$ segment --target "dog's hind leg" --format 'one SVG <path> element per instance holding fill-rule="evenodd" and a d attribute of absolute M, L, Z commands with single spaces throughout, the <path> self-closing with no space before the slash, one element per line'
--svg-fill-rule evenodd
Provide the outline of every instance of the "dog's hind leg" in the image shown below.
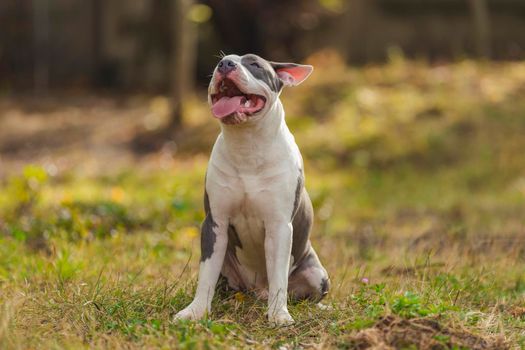
<path fill-rule="evenodd" d="M 297 206 L 293 220 L 293 225 L 294 235 L 293 240 L 292 255 L 294 259 L 294 265 L 297 265 L 289 277 L 288 291 L 291 296 L 297 299 L 304 299 L 321 300 L 328 292 L 330 285 L 330 281 L 327 273 L 320 261 L 310 242 L 309 238 L 313 223 L 313 208 L 307 192 L 304 188 L 301 190 L 302 181 L 300 181 L 296 193 L 297 198 L 296 202 Z"/>
<path fill-rule="evenodd" d="M 320 262 L 314 249 L 310 246 L 309 251 L 296 269 L 292 273 L 289 278 L 288 290 L 291 297 L 301 300 L 303 299 L 307 299 L 315 301 L 319 301 L 326 296 L 330 287 L 330 280 L 326 271 Z"/>

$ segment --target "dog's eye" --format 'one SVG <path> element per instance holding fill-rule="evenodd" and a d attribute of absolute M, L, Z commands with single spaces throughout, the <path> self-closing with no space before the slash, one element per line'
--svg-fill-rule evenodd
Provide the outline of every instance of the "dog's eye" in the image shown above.
<path fill-rule="evenodd" d="M 251 66 L 258 68 L 262 68 L 261 67 L 257 62 L 253 62 L 252 64 L 251 62 Z"/>

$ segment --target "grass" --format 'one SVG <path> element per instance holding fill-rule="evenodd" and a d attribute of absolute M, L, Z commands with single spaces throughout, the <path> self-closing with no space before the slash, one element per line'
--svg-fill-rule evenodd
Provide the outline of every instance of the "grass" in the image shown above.
<path fill-rule="evenodd" d="M 218 291 L 209 320 L 171 323 L 172 315 L 192 300 L 199 258 L 199 225 L 203 218 L 202 189 L 208 151 L 194 155 L 181 154 L 166 168 L 125 167 L 114 173 L 87 175 L 74 171 L 52 174 L 35 164 L 1 181 L 0 200 L 0 348 L 268 348 L 361 348 L 388 343 L 395 348 L 424 348 L 433 344 L 441 349 L 525 347 L 525 232 L 524 228 L 525 198 L 525 65 L 521 63 L 488 64 L 467 61 L 434 67 L 393 56 L 389 65 L 347 69 L 329 51 L 310 58 L 319 71 L 305 85 L 284 94 L 289 123 L 306 160 L 306 182 L 317 214 L 313 242 L 332 279 L 332 289 L 325 302 L 330 308 L 324 311 L 307 302 L 291 302 L 290 311 L 297 324 L 281 329 L 267 327 L 264 303 L 250 294 Z M 200 149 L 208 150 L 214 138 L 202 138 Z M 196 119 L 191 127 L 199 128 L 210 121 Z"/>

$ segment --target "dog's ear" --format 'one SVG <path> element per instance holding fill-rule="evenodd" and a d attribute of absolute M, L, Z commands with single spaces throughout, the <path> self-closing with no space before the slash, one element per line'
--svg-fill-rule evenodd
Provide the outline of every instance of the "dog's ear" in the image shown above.
<path fill-rule="evenodd" d="M 309 65 L 304 65 L 292 63 L 288 63 L 270 62 L 280 80 L 282 81 L 285 86 L 296 86 L 300 84 L 305 80 L 306 80 L 313 70 L 313 66 Z"/>

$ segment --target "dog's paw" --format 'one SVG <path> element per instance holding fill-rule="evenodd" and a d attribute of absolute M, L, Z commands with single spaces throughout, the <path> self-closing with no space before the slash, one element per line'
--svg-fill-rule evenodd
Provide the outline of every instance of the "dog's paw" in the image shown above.
<path fill-rule="evenodd" d="M 268 318 L 270 325 L 279 327 L 282 326 L 286 326 L 291 325 L 295 322 L 294 320 L 289 313 L 287 309 L 284 309 L 268 315 Z"/>
<path fill-rule="evenodd" d="M 199 308 L 194 306 L 190 304 L 190 305 L 176 314 L 173 319 L 174 321 L 183 320 L 199 320 L 203 318 L 206 314 L 206 308 Z"/>

